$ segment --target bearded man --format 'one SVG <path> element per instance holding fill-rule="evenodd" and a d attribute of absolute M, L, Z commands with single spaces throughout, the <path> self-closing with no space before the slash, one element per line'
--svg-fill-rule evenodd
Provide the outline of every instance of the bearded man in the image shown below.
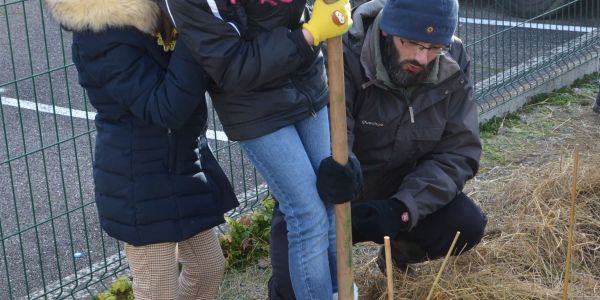
<path fill-rule="evenodd" d="M 322 200 L 334 203 L 352 200 L 352 215 L 353 243 L 368 241 L 383 243 L 383 236 L 391 236 L 393 264 L 405 271 L 410 264 L 441 257 L 446 254 L 457 231 L 461 232 L 453 254 L 457 255 L 470 249 L 481 241 L 487 221 L 486 216 L 473 200 L 462 192 L 465 182 L 474 177 L 478 169 L 481 151 L 477 107 L 473 100 L 473 86 L 469 75 L 470 61 L 461 40 L 453 35 L 458 23 L 458 0 L 374 0 L 358 6 L 353 15 L 354 24 L 344 39 L 344 50 L 348 135 L 350 162 L 345 166 L 340 166 L 330 158 L 323 160 L 317 173 L 317 186 Z M 274 270 L 270 283 L 270 299 L 293 299 L 288 287 L 286 254 L 271 253 Z M 275 208 L 271 236 L 271 245 L 287 244 L 285 225 L 281 212 Z M 378 260 L 381 269 L 385 265 L 383 252 L 380 248 Z"/>

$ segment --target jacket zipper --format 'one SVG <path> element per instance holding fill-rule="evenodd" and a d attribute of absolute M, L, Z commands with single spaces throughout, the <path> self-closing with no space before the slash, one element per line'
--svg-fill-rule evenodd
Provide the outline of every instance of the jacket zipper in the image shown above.
<path fill-rule="evenodd" d="M 170 128 L 167 129 L 167 134 L 169 141 L 169 151 L 168 170 L 170 174 L 173 170 L 175 162 L 175 150 L 174 143 L 173 130 Z"/>
<path fill-rule="evenodd" d="M 409 115 L 410 119 L 410 123 L 413 124 L 415 123 L 414 113 L 411 101 L 410 102 L 409 96 L 406 90 L 403 88 L 404 89 L 396 90 L 400 93 L 401 99 L 402 97 L 405 103 L 408 108 Z"/>
<path fill-rule="evenodd" d="M 400 90 L 400 92 L 403 97 L 408 108 L 410 119 L 411 124 L 415 123 L 414 111 L 412 105 L 412 104 L 405 90 Z M 431 88 L 438 88 L 442 86 L 448 82 L 460 76 L 460 72 L 457 72 L 457 73 L 451 76 L 442 82 L 435 85 Z M 444 95 L 446 95 L 450 92 L 446 88 L 444 91 Z"/>

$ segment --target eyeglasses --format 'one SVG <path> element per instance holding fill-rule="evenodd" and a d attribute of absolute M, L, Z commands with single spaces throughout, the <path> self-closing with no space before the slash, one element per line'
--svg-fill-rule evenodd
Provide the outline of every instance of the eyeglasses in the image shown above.
<path fill-rule="evenodd" d="M 429 54 L 434 56 L 439 55 L 445 53 L 449 50 L 449 47 L 445 46 L 429 46 L 429 47 L 414 41 L 408 40 L 402 39 L 404 38 L 399 38 L 402 44 L 407 44 L 414 48 L 415 52 L 427 51 L 428 53 Z"/>

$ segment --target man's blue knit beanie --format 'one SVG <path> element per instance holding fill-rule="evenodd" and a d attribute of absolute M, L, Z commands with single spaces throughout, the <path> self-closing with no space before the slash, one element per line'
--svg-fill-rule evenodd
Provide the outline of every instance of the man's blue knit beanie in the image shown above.
<path fill-rule="evenodd" d="M 389 34 L 415 41 L 425 42 L 434 44 L 447 45 L 451 43 L 454 32 L 457 26 L 458 18 L 458 0 L 387 0 L 382 13 L 380 24 L 381 30 Z"/>

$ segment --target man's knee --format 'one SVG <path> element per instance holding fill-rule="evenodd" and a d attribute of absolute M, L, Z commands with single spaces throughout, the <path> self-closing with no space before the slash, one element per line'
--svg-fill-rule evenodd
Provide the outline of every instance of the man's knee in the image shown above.
<path fill-rule="evenodd" d="M 457 255 L 461 253 L 469 250 L 480 242 L 484 234 L 485 228 L 487 224 L 487 218 L 481 209 L 472 199 L 461 193 L 454 199 L 458 208 L 455 212 L 461 217 L 453 219 L 458 221 L 454 226 L 450 226 L 461 232 L 453 253 L 453 255 Z"/>
<path fill-rule="evenodd" d="M 461 231 L 452 254 L 457 255 L 470 249 L 480 242 L 483 236 L 485 227 L 487 223 L 487 218 L 480 208 L 469 198 L 465 195 L 461 193 L 446 206 L 422 220 L 417 225 L 411 232 L 401 235 L 399 239 L 405 239 L 418 243 L 427 253 L 427 257 L 432 259 L 444 256 L 448 252 L 457 231 Z"/>

